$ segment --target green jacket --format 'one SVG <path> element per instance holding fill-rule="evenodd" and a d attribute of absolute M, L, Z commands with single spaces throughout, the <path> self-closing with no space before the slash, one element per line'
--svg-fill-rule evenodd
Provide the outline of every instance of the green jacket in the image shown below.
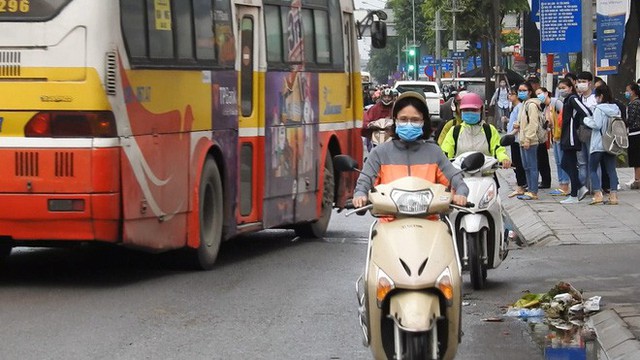
<path fill-rule="evenodd" d="M 493 125 L 490 124 L 491 134 L 489 147 L 494 150 L 489 154 L 489 148 L 476 149 L 488 155 L 496 157 L 497 160 L 501 162 L 505 160 L 510 160 L 506 148 L 500 145 L 501 138 L 499 133 Z M 454 127 L 450 127 L 441 146 L 442 150 L 446 154 L 448 158 L 452 159 L 456 156 L 455 152 L 456 146 L 454 136 Z M 473 126 L 481 126 L 482 122 L 476 125 L 471 125 L 464 123 L 461 124 L 460 135 L 467 129 Z M 482 136 L 485 136 L 484 132 L 481 132 Z"/>
<path fill-rule="evenodd" d="M 438 145 L 442 145 L 444 141 L 447 134 L 451 128 L 462 123 L 462 121 L 459 114 L 455 114 L 454 118 L 447 121 L 444 125 L 441 131 L 437 140 Z"/>

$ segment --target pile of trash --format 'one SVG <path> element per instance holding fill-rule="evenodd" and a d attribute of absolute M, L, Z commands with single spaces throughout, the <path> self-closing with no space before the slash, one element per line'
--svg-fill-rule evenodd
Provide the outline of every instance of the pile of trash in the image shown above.
<path fill-rule="evenodd" d="M 549 292 L 540 294 L 532 293 L 528 291 L 518 300 L 507 309 L 505 316 L 524 318 L 528 318 L 543 317 L 555 320 L 554 322 L 560 322 L 564 321 L 571 322 L 581 321 L 586 316 L 600 310 L 600 296 L 594 296 L 585 300 L 582 295 L 582 292 L 575 289 L 571 284 L 561 281 L 552 288 Z"/>

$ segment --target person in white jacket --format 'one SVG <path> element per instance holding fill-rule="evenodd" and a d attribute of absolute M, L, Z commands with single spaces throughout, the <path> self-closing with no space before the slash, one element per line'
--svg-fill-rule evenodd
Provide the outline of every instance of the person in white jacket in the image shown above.
<path fill-rule="evenodd" d="M 607 203 L 611 205 L 618 205 L 617 191 L 618 187 L 618 178 L 616 170 L 616 156 L 605 151 L 602 142 L 602 133 L 607 127 L 608 122 L 614 117 L 621 115 L 619 107 L 614 103 L 611 91 L 607 85 L 601 85 L 595 89 L 595 97 L 597 102 L 592 117 L 584 117 L 584 123 L 593 130 L 591 135 L 589 164 L 593 164 L 590 167 L 590 174 L 594 195 L 589 205 L 603 204 L 604 202 L 601 180 L 597 172 L 600 163 L 602 162 L 605 170 L 610 179 L 611 192 Z"/>

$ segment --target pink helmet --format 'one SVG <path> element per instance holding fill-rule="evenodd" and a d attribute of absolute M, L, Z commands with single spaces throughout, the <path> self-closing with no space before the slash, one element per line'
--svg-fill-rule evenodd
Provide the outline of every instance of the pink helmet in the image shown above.
<path fill-rule="evenodd" d="M 469 92 L 463 96 L 460 102 L 460 108 L 461 110 L 468 109 L 477 110 L 481 110 L 483 106 L 483 102 L 481 97 L 478 95 L 474 93 Z"/>

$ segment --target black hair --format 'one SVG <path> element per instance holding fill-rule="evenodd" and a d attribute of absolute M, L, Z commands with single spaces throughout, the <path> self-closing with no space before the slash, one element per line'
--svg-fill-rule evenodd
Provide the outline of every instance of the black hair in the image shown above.
<path fill-rule="evenodd" d="M 632 82 L 627 85 L 630 89 L 636 96 L 636 97 L 640 97 L 640 86 L 638 83 L 634 83 Z"/>
<path fill-rule="evenodd" d="M 605 85 L 607 85 L 605 81 L 601 77 L 595 76 L 593 82 L 594 84 L 598 82 L 600 82 Z"/>
<path fill-rule="evenodd" d="M 576 76 L 578 80 L 584 80 L 593 81 L 593 75 L 591 72 L 585 71 L 581 71 Z"/>
<path fill-rule="evenodd" d="M 547 88 L 545 87 L 541 87 L 538 89 L 547 94 L 549 94 L 549 92 Z"/>
<path fill-rule="evenodd" d="M 427 106 L 425 102 L 413 97 L 408 97 L 397 100 L 394 105 L 392 112 L 393 124 L 390 129 L 393 138 L 397 139 L 399 138 L 396 132 L 396 121 L 398 112 L 408 106 L 412 106 L 418 110 L 419 112 L 423 114 L 424 123 L 422 128 L 423 132 L 421 139 L 429 139 L 431 134 L 431 124 L 429 111 Z"/>
<path fill-rule="evenodd" d="M 571 94 L 577 94 L 577 92 L 574 84 L 570 78 L 566 78 L 565 76 L 565 78 L 559 81 L 558 85 L 563 84 L 571 88 Z"/>
<path fill-rule="evenodd" d="M 610 89 L 607 85 L 599 85 L 594 91 L 594 93 L 596 97 L 602 96 L 602 100 L 601 103 L 613 103 L 613 97 L 612 93 Z"/>
<path fill-rule="evenodd" d="M 530 76 L 527 80 L 529 83 L 534 84 L 540 84 L 540 79 L 536 76 Z"/>
<path fill-rule="evenodd" d="M 536 96 L 535 91 L 530 80 L 528 80 L 518 86 L 525 86 L 530 94 L 529 93 L 529 98 L 535 98 Z"/>
<path fill-rule="evenodd" d="M 577 78 L 575 74 L 571 73 L 568 73 L 564 75 L 564 79 L 571 79 L 574 83 L 577 79 Z"/>

